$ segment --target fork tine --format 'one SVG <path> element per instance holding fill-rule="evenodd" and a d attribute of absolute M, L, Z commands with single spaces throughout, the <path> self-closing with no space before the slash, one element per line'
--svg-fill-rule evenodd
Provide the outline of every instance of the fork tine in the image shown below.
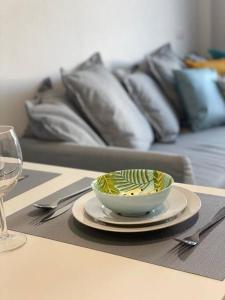
<path fill-rule="evenodd" d="M 183 243 L 180 243 L 178 244 L 169 250 L 169 253 L 172 253 L 170 254 L 178 252 L 182 249 L 185 248 L 186 250 L 187 247 L 188 246 Z"/>
<path fill-rule="evenodd" d="M 44 218 L 42 217 L 41 219 L 35 220 L 34 221 L 32 225 L 35 226 L 39 226 L 44 223 Z"/>
<path fill-rule="evenodd" d="M 177 259 L 177 255 L 178 256 L 182 255 L 181 256 L 186 252 L 190 250 L 190 247 L 184 244 L 179 243 L 179 244 L 169 250 L 166 255 L 166 259 L 172 260 L 176 260 Z"/>
<path fill-rule="evenodd" d="M 178 253 L 179 257 L 180 257 L 184 254 L 194 248 L 193 247 L 193 246 L 188 245 L 184 245 L 184 247 L 179 250 Z"/>
<path fill-rule="evenodd" d="M 182 245 L 180 243 L 174 246 L 174 247 L 170 249 L 170 252 L 174 251 L 180 247 Z"/>
<path fill-rule="evenodd" d="M 43 224 L 44 222 L 41 220 L 39 221 L 38 222 L 33 225 L 35 226 L 39 226 Z"/>
<path fill-rule="evenodd" d="M 31 220 L 30 224 L 35 226 L 36 225 L 40 224 L 38 223 L 43 223 L 43 220 L 51 214 L 53 212 L 49 212 L 47 213 L 46 213 L 43 215 L 37 217 L 32 220 Z"/>

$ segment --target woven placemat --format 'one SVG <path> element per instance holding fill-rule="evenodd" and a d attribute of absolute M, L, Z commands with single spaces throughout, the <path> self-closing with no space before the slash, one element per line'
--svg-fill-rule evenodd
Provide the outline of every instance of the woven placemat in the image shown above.
<path fill-rule="evenodd" d="M 109 253 L 130 258 L 137 260 L 162 266 L 219 280 L 225 280 L 225 241 L 224 237 L 225 227 L 225 220 L 221 222 L 202 236 L 201 244 L 184 252 L 182 248 L 176 248 L 177 242 L 172 239 L 176 236 L 182 237 L 194 232 L 198 228 L 207 222 L 219 209 L 225 205 L 225 198 L 199 194 L 202 201 L 202 207 L 199 214 L 187 221 L 179 225 L 166 229 L 155 232 L 150 232 L 134 234 L 127 234 L 104 232 L 89 228 L 81 224 L 74 219 L 70 211 L 54 219 L 39 226 L 33 226 L 32 221 L 41 212 L 31 206 L 27 207 L 10 216 L 7 221 L 10 229 L 45 238 L 66 243 Z M 62 190 L 60 195 L 68 193 L 69 190 L 79 188 L 79 181 Z M 52 199 L 58 193 L 51 195 Z"/>
<path fill-rule="evenodd" d="M 49 172 L 39 171 L 35 170 L 23 169 L 22 176 L 26 176 L 25 177 L 22 181 L 19 181 L 15 187 L 4 197 L 4 201 L 6 201 L 23 193 L 29 190 L 46 182 L 62 174 Z"/>

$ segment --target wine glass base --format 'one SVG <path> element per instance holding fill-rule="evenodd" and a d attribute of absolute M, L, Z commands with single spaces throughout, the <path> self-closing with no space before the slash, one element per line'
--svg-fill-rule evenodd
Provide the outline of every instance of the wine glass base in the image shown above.
<path fill-rule="evenodd" d="M 27 240 L 26 235 L 25 235 L 21 233 L 11 233 L 6 236 L 0 237 L 0 253 L 3 252 L 14 250 L 22 246 L 26 243 Z"/>

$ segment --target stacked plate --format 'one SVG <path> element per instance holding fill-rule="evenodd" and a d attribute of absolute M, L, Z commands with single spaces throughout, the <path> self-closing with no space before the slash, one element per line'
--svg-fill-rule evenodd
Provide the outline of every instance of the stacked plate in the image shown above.
<path fill-rule="evenodd" d="M 106 231 L 131 233 L 136 232 L 140 232 L 153 231 L 173 226 L 182 223 L 197 214 L 201 207 L 201 200 L 195 193 L 180 187 L 173 186 L 167 200 L 161 205 L 142 217 L 126 217 L 118 214 L 107 208 L 100 203 L 93 192 L 88 193 L 77 200 L 74 204 L 72 211 L 74 216 L 80 223 L 93 228 Z"/>

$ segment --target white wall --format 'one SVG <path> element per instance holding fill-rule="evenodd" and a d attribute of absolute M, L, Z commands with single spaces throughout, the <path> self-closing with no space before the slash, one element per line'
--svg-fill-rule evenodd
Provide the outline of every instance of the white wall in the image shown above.
<path fill-rule="evenodd" d="M 13 124 L 17 129 L 18 133 L 22 132 L 26 124 L 26 120 L 23 102 L 32 96 L 40 80 L 49 75 L 58 80 L 58 70 L 60 66 L 71 68 L 97 50 L 101 51 L 105 60 L 109 64 L 116 62 L 130 63 L 141 59 L 144 54 L 170 40 L 179 53 L 183 53 L 199 47 L 198 31 L 198 0 L 18 0 L 1 1 L 0 21 L 0 124 Z"/>
<path fill-rule="evenodd" d="M 213 0 L 198 0 L 198 49 L 202 54 L 206 54 L 208 48 L 211 47 L 211 35 L 212 27 L 211 29 L 212 23 L 212 1 L 215 1 Z"/>
<path fill-rule="evenodd" d="M 199 41 L 200 41 L 199 45 L 199 49 L 204 53 L 208 48 L 212 47 L 225 50 L 225 0 L 199 0 Z"/>
<path fill-rule="evenodd" d="M 225 50 L 225 0 L 212 0 L 212 30 L 211 35 L 212 47 L 223 49 Z"/>

